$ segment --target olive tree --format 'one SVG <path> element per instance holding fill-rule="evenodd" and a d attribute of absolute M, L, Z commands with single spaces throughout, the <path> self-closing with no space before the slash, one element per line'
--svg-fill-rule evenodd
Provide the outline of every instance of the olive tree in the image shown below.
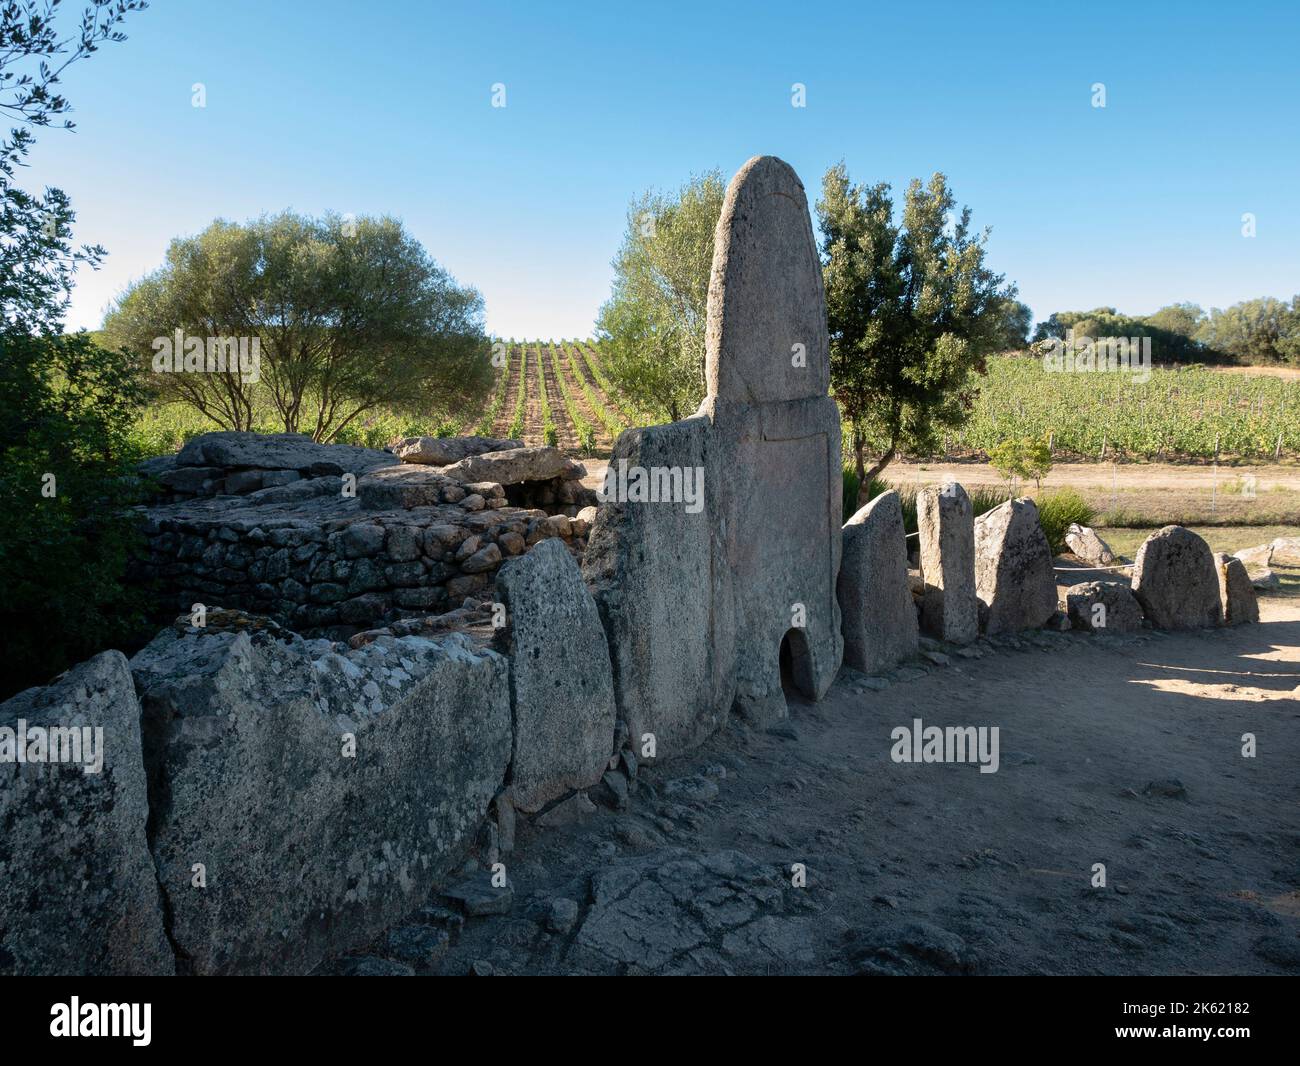
<path fill-rule="evenodd" d="M 943 429 L 961 425 L 974 400 L 976 376 L 985 370 L 984 360 L 1004 336 L 1007 306 L 1016 290 L 984 265 L 987 232 L 972 233 L 969 207 L 955 213 L 955 201 L 943 174 L 935 173 L 927 186 L 914 179 L 906 190 L 901 219 L 896 219 L 888 185 L 853 186 L 843 163 L 827 171 L 816 208 L 823 239 L 821 248 L 828 318 L 832 389 L 851 428 L 861 507 L 869 497 L 869 484 L 902 449 L 922 453 L 934 448 Z M 877 457 L 868 471 L 864 457 L 869 446 Z"/>
<path fill-rule="evenodd" d="M 317 441 L 329 441 L 359 416 L 379 408 L 445 414 L 477 404 L 485 395 L 493 379 L 481 297 L 474 289 L 461 287 L 394 218 L 309 218 L 288 212 L 242 224 L 218 220 L 196 236 L 173 240 L 162 267 L 127 289 L 105 321 L 104 336 L 149 363 L 153 382 L 164 399 L 186 403 L 226 429 L 251 429 L 266 405 L 286 432 L 307 432 Z"/>

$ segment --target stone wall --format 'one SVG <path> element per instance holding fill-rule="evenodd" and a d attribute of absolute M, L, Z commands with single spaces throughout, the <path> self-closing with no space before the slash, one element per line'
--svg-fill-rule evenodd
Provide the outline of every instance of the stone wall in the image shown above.
<path fill-rule="evenodd" d="M 549 449 L 518 449 L 524 453 L 549 452 L 546 478 L 524 478 L 508 486 L 492 481 L 471 481 L 424 466 L 385 463 L 354 448 L 342 460 L 364 469 L 353 485 L 345 473 L 305 477 L 290 468 L 278 472 L 298 474 L 293 481 L 243 494 L 188 497 L 145 509 L 142 522 L 149 550 L 132 573 L 136 580 L 154 582 L 167 613 L 211 603 L 265 614 L 297 630 L 340 637 L 413 616 L 438 614 L 492 598 L 493 577 L 500 564 L 545 539 L 559 538 L 581 559 L 595 496 L 581 485 L 582 468 Z M 206 454 L 225 455 L 224 442 L 209 439 Z M 307 453 L 319 467 L 330 465 L 313 450 L 329 446 L 311 445 Z M 215 481 L 225 484 L 249 469 L 231 469 Z M 265 463 L 275 456 L 263 448 L 252 456 Z M 479 470 L 492 470 L 488 456 L 479 456 Z M 254 434 L 211 434 L 207 438 L 262 436 Z M 205 473 L 221 473 L 220 467 L 206 466 Z"/>

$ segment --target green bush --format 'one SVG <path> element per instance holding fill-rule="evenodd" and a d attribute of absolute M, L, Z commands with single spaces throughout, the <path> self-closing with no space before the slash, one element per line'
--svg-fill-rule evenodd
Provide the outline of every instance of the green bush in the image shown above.
<path fill-rule="evenodd" d="M 991 465 L 1010 482 L 1017 479 L 1024 481 L 1032 480 L 1041 488 L 1041 481 L 1052 468 L 1051 452 L 1047 440 L 1024 437 L 1003 440 L 988 450 L 988 458 Z"/>
<path fill-rule="evenodd" d="M 1036 501 L 1038 508 L 1040 522 L 1055 556 L 1065 550 L 1065 534 L 1070 524 L 1091 525 L 1097 513 L 1080 494 L 1070 489 L 1061 489 L 1041 495 Z"/>
<path fill-rule="evenodd" d="M 146 395 L 132 360 L 93 344 L 85 333 L 51 337 L 0 335 L 0 567 L 6 576 L 5 595 L 0 602 L 0 630 L 7 636 L 0 676 L 0 700 L 30 685 L 43 684 L 75 663 L 110 647 L 128 647 L 141 636 L 148 601 L 146 589 L 125 583 L 128 562 L 143 544 L 131 506 L 142 498 L 143 490 L 131 467 L 140 456 L 132 441 L 130 428 Z"/>

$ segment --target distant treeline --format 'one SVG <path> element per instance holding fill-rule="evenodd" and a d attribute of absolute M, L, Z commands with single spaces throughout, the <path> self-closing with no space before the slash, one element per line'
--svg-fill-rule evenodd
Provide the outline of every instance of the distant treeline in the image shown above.
<path fill-rule="evenodd" d="M 1072 330 L 1075 338 L 1150 337 L 1153 360 L 1158 364 L 1187 363 L 1300 366 L 1300 295 L 1288 302 L 1268 297 L 1245 301 L 1224 309 L 1214 308 L 1207 312 L 1193 303 L 1171 304 L 1148 316 L 1128 316 L 1109 306 L 1083 312 L 1058 311 L 1037 325 L 1032 338 L 1035 343 L 1055 338 L 1064 340 Z"/>

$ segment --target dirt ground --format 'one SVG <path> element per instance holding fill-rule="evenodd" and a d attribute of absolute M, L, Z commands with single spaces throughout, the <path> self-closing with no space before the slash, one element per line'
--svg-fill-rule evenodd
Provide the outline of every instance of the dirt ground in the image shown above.
<path fill-rule="evenodd" d="M 599 808 L 573 825 L 543 829 L 520 823 L 513 852 L 501 856 L 511 885 L 497 892 L 477 873 L 482 913 L 464 919 L 437 901 L 357 958 L 334 960 L 323 972 L 465 973 L 1150 974 L 1300 974 L 1300 602 L 1264 599 L 1262 624 L 1217 630 L 1102 637 L 1045 631 L 926 654 L 878 679 L 846 670 L 818 705 L 792 697 L 789 718 L 762 732 L 736 722 L 688 760 L 639 769 L 626 809 Z M 994 774 L 967 763 L 902 763 L 891 760 L 891 731 L 918 718 L 926 725 L 998 727 L 1000 761 Z M 1255 736 L 1256 755 L 1243 758 L 1243 735 Z M 1095 886 L 1096 864 L 1105 864 L 1105 887 Z"/>

